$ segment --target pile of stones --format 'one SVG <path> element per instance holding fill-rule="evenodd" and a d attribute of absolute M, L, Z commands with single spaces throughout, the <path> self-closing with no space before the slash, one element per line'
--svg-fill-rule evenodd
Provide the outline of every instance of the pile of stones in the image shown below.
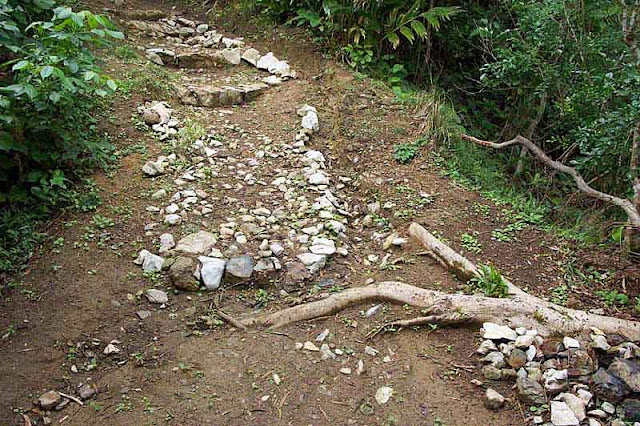
<path fill-rule="evenodd" d="M 533 423 L 548 426 L 608 425 L 621 426 L 640 421 L 640 347 L 617 334 L 606 334 L 592 327 L 588 339 L 582 340 L 568 336 L 542 338 L 535 329 L 513 328 L 492 323 L 484 323 L 481 331 L 483 340 L 477 350 L 485 365 L 482 370 L 485 379 L 494 381 L 499 380 L 514 380 L 518 398 L 523 404 L 535 408 L 536 415 L 531 419 Z M 504 398 L 493 389 L 487 389 L 485 404 L 488 408 L 499 409 L 504 403 Z"/>
<path fill-rule="evenodd" d="M 263 55 L 256 49 L 246 46 L 242 39 L 226 37 L 215 30 L 209 28 L 208 24 L 194 21 L 179 17 L 171 17 L 152 22 L 134 20 L 129 22 L 130 27 L 142 33 L 167 42 L 168 46 L 146 48 L 145 54 L 150 61 L 159 65 L 173 65 L 185 68 L 206 68 L 245 64 L 270 73 L 259 82 L 250 82 L 245 84 L 216 86 L 184 84 L 177 87 L 178 96 L 182 104 L 205 107 L 213 107 L 235 105 L 252 101 L 264 92 L 268 87 L 281 85 L 284 80 L 296 78 L 297 74 L 286 61 L 278 59 L 271 51 Z"/>

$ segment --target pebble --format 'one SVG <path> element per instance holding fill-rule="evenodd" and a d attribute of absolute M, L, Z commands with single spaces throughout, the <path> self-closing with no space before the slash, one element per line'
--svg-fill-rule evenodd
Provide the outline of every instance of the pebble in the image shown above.
<path fill-rule="evenodd" d="M 504 340 L 515 341 L 517 338 L 517 334 L 514 330 L 507 326 L 501 326 L 495 323 L 485 322 L 483 325 L 483 339 L 500 340 Z"/>
<path fill-rule="evenodd" d="M 379 388 L 378 388 L 375 394 L 375 399 L 378 404 L 383 405 L 387 403 L 390 399 L 394 392 L 393 388 L 392 388 L 388 386 L 383 386 Z"/>
<path fill-rule="evenodd" d="M 306 341 L 303 346 L 303 349 L 308 351 L 319 352 L 320 350 L 315 344 L 310 341 Z"/>
<path fill-rule="evenodd" d="M 485 393 L 485 397 L 484 404 L 486 408 L 493 410 L 497 410 L 501 408 L 504 404 L 505 400 L 503 396 L 496 391 L 490 388 L 488 388 Z"/>
<path fill-rule="evenodd" d="M 147 298 L 150 303 L 159 304 L 163 304 L 168 302 L 168 297 L 167 293 L 161 290 L 153 289 L 148 289 L 145 294 Z"/>
<path fill-rule="evenodd" d="M 62 401 L 62 397 L 58 392 L 51 390 L 39 396 L 38 401 L 39 406 L 44 410 L 50 410 L 54 408 Z"/>

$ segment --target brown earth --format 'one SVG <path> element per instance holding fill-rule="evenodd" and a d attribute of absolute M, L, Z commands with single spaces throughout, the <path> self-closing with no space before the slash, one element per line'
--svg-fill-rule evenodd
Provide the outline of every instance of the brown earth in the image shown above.
<path fill-rule="evenodd" d="M 121 151 L 137 143 L 146 147 L 146 154 L 126 154 L 112 173 L 94 175 L 104 202 L 95 213 L 65 213 L 46 229 L 50 237 L 0 303 L 0 328 L 16 330 L 0 341 L 1 374 L 0 423 L 23 424 L 22 411 L 36 424 L 43 423 L 32 401 L 49 389 L 74 394 L 79 383 L 95 384 L 99 393 L 82 408 L 74 403 L 49 415 L 55 424 L 62 424 L 299 425 L 306 424 L 405 425 L 516 425 L 525 424 L 528 411 L 512 398 L 500 413 L 483 408 L 484 388 L 469 383 L 480 376 L 480 363 L 473 350 L 479 339 L 477 329 L 419 329 L 382 333 L 370 341 L 366 335 L 389 320 L 420 315 L 414 308 L 388 306 L 369 320 L 361 314 L 364 306 L 274 332 L 260 330 L 241 333 L 225 325 L 204 325 L 202 317 L 213 313 L 214 303 L 236 317 L 256 309 L 272 310 L 324 296 L 345 287 L 363 285 L 367 279 L 401 281 L 422 287 L 459 291 L 465 287 L 429 258 L 415 241 L 391 250 L 391 266 L 382 269 L 367 260 L 368 255 L 384 256 L 380 241 L 372 241 L 370 230 L 351 225 L 348 231 L 350 254 L 333 260 L 312 282 L 286 296 L 279 292 L 278 279 L 228 288 L 212 293 L 174 293 L 166 277 L 146 279 L 130 258 L 143 248 L 153 248 L 158 235 L 147 235 L 142 228 L 155 218 L 145 210 L 150 192 L 172 185 L 170 176 L 152 180 L 142 176 L 140 165 L 162 153 L 162 145 L 135 124 L 137 106 L 154 96 L 136 89 L 117 98 L 102 124 Z M 247 27 L 235 34 L 262 51 L 270 50 L 289 61 L 302 77 L 270 90 L 257 101 L 223 111 L 179 106 L 176 99 L 167 99 L 182 118 L 192 119 L 233 139 L 234 134 L 223 126 L 233 124 L 284 141 L 292 141 L 299 121 L 294 111 L 304 103 L 317 106 L 322 128 L 308 146 L 326 154 L 331 174 L 351 177 L 354 183 L 343 191 L 350 204 L 364 206 L 374 200 L 396 203 L 396 207 L 381 210 L 379 232 L 392 225 L 403 236 L 412 220 L 436 232 L 474 261 L 494 263 L 513 283 L 543 296 L 566 282 L 567 263 L 577 261 L 579 268 L 594 261 L 601 270 L 626 264 L 612 254 L 576 252 L 572 243 L 529 225 L 509 242 L 492 240 L 491 231 L 509 223 L 502 209 L 445 176 L 427 150 L 409 165 L 400 165 L 392 158 L 393 144 L 414 140 L 420 135 L 413 108 L 394 102 L 391 92 L 367 79 L 360 81 L 347 69 L 327 57 L 303 33 L 284 28 Z M 277 200 L 263 200 L 254 187 L 223 192 L 222 183 L 236 184 L 235 177 L 223 176 L 209 189 L 222 197 L 208 221 L 218 226 L 235 206 L 254 207 L 258 201 L 277 205 Z M 128 1 L 124 9 L 111 13 L 122 28 L 130 11 L 160 9 L 196 19 L 205 15 L 177 3 Z M 295 342 L 313 341 L 324 328 L 331 330 L 330 345 L 346 353 L 335 360 L 321 360 L 317 353 L 295 350 Z M 602 307 L 592 293 L 597 289 L 585 281 L 567 289 L 569 307 Z M 110 52 L 103 52 L 107 71 L 122 76 L 144 63 L 140 60 L 126 61 Z M 164 310 L 148 303 L 140 292 L 151 287 L 166 289 L 171 299 Z M 241 64 L 239 69 L 205 70 L 203 75 L 213 81 L 243 73 L 250 77 L 256 72 Z M 462 233 L 476 233 L 482 250 L 472 254 L 459 244 Z M 378 387 L 387 385 L 395 390 L 390 402 L 381 406 L 373 398 Z M 115 226 L 100 229 L 91 223 L 95 214 L 115 219 Z M 115 338 L 123 353 L 106 357 L 101 349 Z M 600 284 L 602 289 L 622 289 L 620 274 Z M 507 397 L 513 397 L 510 382 L 489 384 Z M 128 44 L 142 47 L 151 40 L 132 34 Z M 267 164 L 271 171 L 289 165 L 280 157 Z M 611 315 L 631 316 L 633 311 L 605 307 Z M 242 145 L 232 154 L 247 159 L 252 153 Z M 259 300 L 257 286 L 267 289 L 271 301 Z M 135 313 L 142 309 L 152 311 L 151 317 L 139 321 Z M 355 375 L 357 360 L 365 361 L 366 374 Z M 176 79 L 196 71 L 168 69 Z M 367 344 L 380 352 L 375 358 L 362 353 Z M 96 11 L 112 5 L 95 1 L 87 5 Z M 189 222 L 181 227 L 182 235 L 198 228 Z M 338 370 L 349 366 L 354 373 L 346 376 Z M 87 372 L 85 368 L 95 356 L 96 367 Z M 421 204 L 420 193 L 433 195 Z M 238 203 L 229 202 L 224 196 L 238 198 Z M 62 248 L 53 243 L 62 237 Z M 282 381 L 274 383 L 274 372 Z"/>

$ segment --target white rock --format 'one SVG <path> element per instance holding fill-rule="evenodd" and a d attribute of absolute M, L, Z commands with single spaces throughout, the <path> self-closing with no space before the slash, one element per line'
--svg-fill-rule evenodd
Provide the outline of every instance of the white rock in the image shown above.
<path fill-rule="evenodd" d="M 310 253 L 302 253 L 296 256 L 305 266 L 310 266 L 316 263 L 326 260 L 326 256 Z"/>
<path fill-rule="evenodd" d="M 180 209 L 178 205 L 174 203 L 171 204 L 165 208 L 165 212 L 168 214 L 172 214 L 177 213 Z"/>
<path fill-rule="evenodd" d="M 269 248 L 275 256 L 279 256 L 284 253 L 285 249 L 280 243 L 274 242 L 269 245 Z"/>
<path fill-rule="evenodd" d="M 152 272 L 161 271 L 164 260 L 163 258 L 150 252 L 146 250 L 142 250 L 139 254 L 137 259 L 133 262 L 140 265 L 141 265 L 144 272 Z"/>
<path fill-rule="evenodd" d="M 376 356 L 379 352 L 379 351 L 369 346 L 365 346 L 364 351 L 364 353 L 370 356 Z"/>
<path fill-rule="evenodd" d="M 260 55 L 259 51 L 253 48 L 248 48 L 242 55 L 242 59 L 254 66 L 257 66 Z"/>
<path fill-rule="evenodd" d="M 171 214 L 166 216 L 165 217 L 164 222 L 170 225 L 177 225 L 181 223 L 182 219 L 180 215 L 176 214 Z"/>
<path fill-rule="evenodd" d="M 201 280 L 208 290 L 215 290 L 219 288 L 225 269 L 226 262 L 225 260 L 213 257 L 207 257 L 201 256 L 197 259 L 201 262 L 200 275 Z"/>
<path fill-rule="evenodd" d="M 335 359 L 336 355 L 332 352 L 328 344 L 325 343 L 320 346 L 321 359 L 325 360 L 328 359 Z"/>
<path fill-rule="evenodd" d="M 278 64 L 279 60 L 274 56 L 272 52 L 268 52 L 267 54 L 263 56 L 257 61 L 256 66 L 259 69 L 264 70 L 268 70 L 272 67 L 276 66 Z"/>
<path fill-rule="evenodd" d="M 174 238 L 171 234 L 165 233 L 159 236 L 160 243 L 160 247 L 159 252 L 162 253 L 166 252 L 170 250 L 176 246 Z"/>
<path fill-rule="evenodd" d="M 318 116 L 315 112 L 311 111 L 309 111 L 302 119 L 301 124 L 303 128 L 314 131 L 318 131 L 319 129 L 319 121 Z"/>
<path fill-rule="evenodd" d="M 390 399 L 394 392 L 393 388 L 387 386 L 383 386 L 379 388 L 378 389 L 375 394 L 375 398 L 378 404 L 383 405 L 387 403 Z"/>
<path fill-rule="evenodd" d="M 520 335 L 516 338 L 515 343 L 515 347 L 522 349 L 528 348 L 532 345 L 534 340 L 534 336 L 526 335 Z"/>
<path fill-rule="evenodd" d="M 579 422 L 586 418 L 586 411 L 585 413 L 586 406 L 585 402 L 579 397 L 570 393 L 561 393 L 557 398 L 564 401 L 573 413 Z"/>
<path fill-rule="evenodd" d="M 551 409 L 551 421 L 554 426 L 579 426 L 579 421 L 569 407 L 565 402 L 557 401 L 551 401 L 550 405 Z"/>
<path fill-rule="evenodd" d="M 308 182 L 313 185 L 328 185 L 330 182 L 329 177 L 323 172 L 318 172 L 311 174 L 308 178 Z"/>
<path fill-rule="evenodd" d="M 351 368 L 342 368 L 338 371 L 341 373 L 345 375 L 351 375 L 352 371 Z"/>
<path fill-rule="evenodd" d="M 498 349 L 495 344 L 492 340 L 484 340 L 480 345 L 476 351 L 478 354 L 485 355 L 490 352 L 497 351 Z"/>
<path fill-rule="evenodd" d="M 301 117 L 303 117 L 310 111 L 316 114 L 317 114 L 317 112 L 316 108 L 307 104 L 306 104 L 297 110 L 297 115 Z"/>
<path fill-rule="evenodd" d="M 102 352 L 106 355 L 117 354 L 121 353 L 121 350 L 116 346 L 112 343 L 109 343 Z"/>
<path fill-rule="evenodd" d="M 312 245 L 309 249 L 312 253 L 320 255 L 330 255 L 335 254 L 336 250 L 335 246 L 323 245 Z"/>
<path fill-rule="evenodd" d="M 319 342 L 323 342 L 330 333 L 330 330 L 328 329 L 324 329 L 316 338 L 315 340 Z"/>
<path fill-rule="evenodd" d="M 563 345 L 564 343 L 565 348 L 569 349 L 574 348 L 580 348 L 580 344 L 579 341 L 573 338 L 566 336 L 565 336 L 563 340 Z"/>
<path fill-rule="evenodd" d="M 485 322 L 483 325 L 483 339 L 500 340 L 508 340 L 515 341 L 518 337 L 516 332 L 508 326 L 501 326 L 495 323 Z"/>

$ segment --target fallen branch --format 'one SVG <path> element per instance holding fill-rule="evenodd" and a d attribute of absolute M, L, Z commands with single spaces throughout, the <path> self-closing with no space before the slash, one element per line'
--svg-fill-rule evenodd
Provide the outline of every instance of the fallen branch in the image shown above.
<path fill-rule="evenodd" d="M 448 315 L 439 315 L 418 317 L 409 319 L 392 321 L 384 324 L 367 335 L 368 339 L 372 339 L 377 335 L 389 327 L 400 327 L 398 328 L 438 324 L 439 325 L 460 325 L 468 322 L 468 318 L 463 314 L 456 312 Z"/>
<path fill-rule="evenodd" d="M 62 392 L 58 392 L 59 395 L 76 403 L 80 405 L 80 406 L 84 406 L 84 403 L 79 399 L 71 395 L 66 394 Z"/>
<path fill-rule="evenodd" d="M 239 321 L 227 314 L 221 310 L 217 310 L 216 315 L 229 324 L 237 329 L 244 331 L 246 331 L 247 327 Z"/>
<path fill-rule="evenodd" d="M 577 334 L 593 326 L 607 333 L 619 333 L 634 341 L 640 340 L 640 323 L 622 319 L 592 314 L 583 311 L 566 308 L 546 301 L 526 293 L 513 284 L 507 281 L 510 298 L 497 298 L 460 294 L 451 294 L 421 288 L 398 282 L 383 282 L 363 287 L 349 289 L 318 301 L 303 304 L 274 312 L 250 315 L 237 321 L 245 327 L 263 326 L 272 329 L 280 328 L 294 323 L 331 315 L 355 305 L 372 302 L 389 302 L 427 309 L 429 316 L 394 323 L 398 325 L 409 325 L 495 322 L 536 329 L 542 334 L 560 333 L 567 335 Z M 410 234 L 420 240 L 428 250 L 431 255 L 457 275 L 466 279 L 478 275 L 478 270 L 474 264 L 441 242 L 421 226 L 415 223 L 410 226 Z"/>
<path fill-rule="evenodd" d="M 540 161 L 550 168 L 567 174 L 573 178 L 579 190 L 592 197 L 605 202 L 613 204 L 624 210 L 631 224 L 636 230 L 640 230 L 640 213 L 632 201 L 628 199 L 615 196 L 597 190 L 588 185 L 582 176 L 574 168 L 553 160 L 545 154 L 543 150 L 527 138 L 519 135 L 508 141 L 497 143 L 483 140 L 464 134 L 463 133 L 462 138 L 480 145 L 496 149 L 500 149 L 514 145 L 519 144 L 526 148 Z"/>

